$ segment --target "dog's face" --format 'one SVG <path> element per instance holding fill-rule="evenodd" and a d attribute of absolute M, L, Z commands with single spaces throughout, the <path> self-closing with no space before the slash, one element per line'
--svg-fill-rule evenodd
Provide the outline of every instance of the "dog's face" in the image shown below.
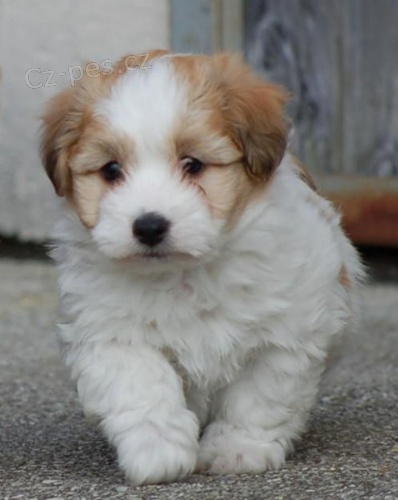
<path fill-rule="evenodd" d="M 126 70 L 125 58 L 117 65 L 113 74 L 102 74 L 96 78 L 85 76 L 78 85 L 63 92 L 51 101 L 44 117 L 42 156 L 48 174 L 60 196 L 65 196 L 91 234 L 100 252 L 113 259 L 131 258 L 141 260 L 155 258 L 200 259 L 218 250 L 223 234 L 234 226 L 251 201 L 261 194 L 283 155 L 286 143 L 286 123 L 283 111 L 286 95 L 283 89 L 260 81 L 236 56 L 170 55 L 162 51 L 150 53 L 147 69 Z"/>

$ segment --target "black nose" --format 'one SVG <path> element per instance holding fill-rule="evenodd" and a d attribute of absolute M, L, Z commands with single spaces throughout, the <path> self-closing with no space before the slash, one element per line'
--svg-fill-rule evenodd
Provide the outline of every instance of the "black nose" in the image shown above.
<path fill-rule="evenodd" d="M 133 234 L 141 243 L 152 247 L 162 242 L 167 234 L 170 224 L 168 220 L 156 213 L 146 213 L 135 220 L 133 227 Z"/>

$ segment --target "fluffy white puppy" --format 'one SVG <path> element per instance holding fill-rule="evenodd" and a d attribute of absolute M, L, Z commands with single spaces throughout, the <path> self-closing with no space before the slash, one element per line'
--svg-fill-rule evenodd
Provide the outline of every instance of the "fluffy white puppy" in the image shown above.
<path fill-rule="evenodd" d="M 44 117 L 42 151 L 44 164 L 58 194 L 65 197 L 65 215 L 56 228 L 54 258 L 57 264 L 62 301 L 61 339 L 85 412 L 99 416 L 104 433 L 117 449 L 119 464 L 135 484 L 176 480 L 197 470 L 213 473 L 260 472 L 282 466 L 294 440 L 301 434 L 314 401 L 331 342 L 345 330 L 355 311 L 355 290 L 362 270 L 357 255 L 340 226 L 340 218 L 329 202 L 319 196 L 307 172 L 286 150 L 287 126 L 283 108 L 287 97 L 283 89 L 256 78 L 237 56 L 173 55 L 156 50 L 149 54 L 146 70 L 128 66 L 131 57 L 121 60 L 113 71 L 84 79 L 51 101 Z"/>

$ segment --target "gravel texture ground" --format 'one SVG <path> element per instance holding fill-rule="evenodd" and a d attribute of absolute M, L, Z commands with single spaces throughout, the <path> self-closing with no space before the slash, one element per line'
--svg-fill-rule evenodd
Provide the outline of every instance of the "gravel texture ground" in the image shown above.
<path fill-rule="evenodd" d="M 84 419 L 73 387 L 59 357 L 54 330 L 57 302 L 54 268 L 48 263 L 6 260 L 0 260 L 0 499 L 116 499 L 145 500 L 170 499 L 204 500 L 211 499 L 398 499 L 398 288 L 393 285 L 372 285 L 363 290 L 364 315 L 362 329 L 346 340 L 342 356 L 326 376 L 317 406 L 313 412 L 308 432 L 283 470 L 259 475 L 213 477 L 196 475 L 182 482 L 136 488 L 128 484 L 116 467 L 114 454 L 94 425 Z"/>

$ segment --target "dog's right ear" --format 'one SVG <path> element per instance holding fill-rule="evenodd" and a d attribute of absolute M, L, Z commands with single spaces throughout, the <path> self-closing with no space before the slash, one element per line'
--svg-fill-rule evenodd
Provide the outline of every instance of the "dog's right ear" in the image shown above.
<path fill-rule="evenodd" d="M 73 123 L 73 106 L 76 88 L 71 87 L 57 95 L 50 100 L 42 117 L 41 155 L 43 164 L 58 196 L 66 196 L 71 193 L 72 186 L 71 177 L 68 164 L 69 149 L 76 139 L 76 128 Z"/>
<path fill-rule="evenodd" d="M 111 73 L 102 73 L 99 78 L 89 78 L 86 70 L 83 77 L 76 85 L 65 90 L 50 100 L 42 117 L 41 157 L 46 171 L 58 195 L 70 197 L 72 193 L 72 177 L 69 164 L 71 149 L 79 141 L 85 121 L 87 106 L 97 98 L 107 94 L 113 81 L 129 70 L 140 64 L 146 65 L 155 59 L 167 54 L 168 51 L 157 49 L 144 54 L 137 55 L 131 54 L 121 59 Z"/>

